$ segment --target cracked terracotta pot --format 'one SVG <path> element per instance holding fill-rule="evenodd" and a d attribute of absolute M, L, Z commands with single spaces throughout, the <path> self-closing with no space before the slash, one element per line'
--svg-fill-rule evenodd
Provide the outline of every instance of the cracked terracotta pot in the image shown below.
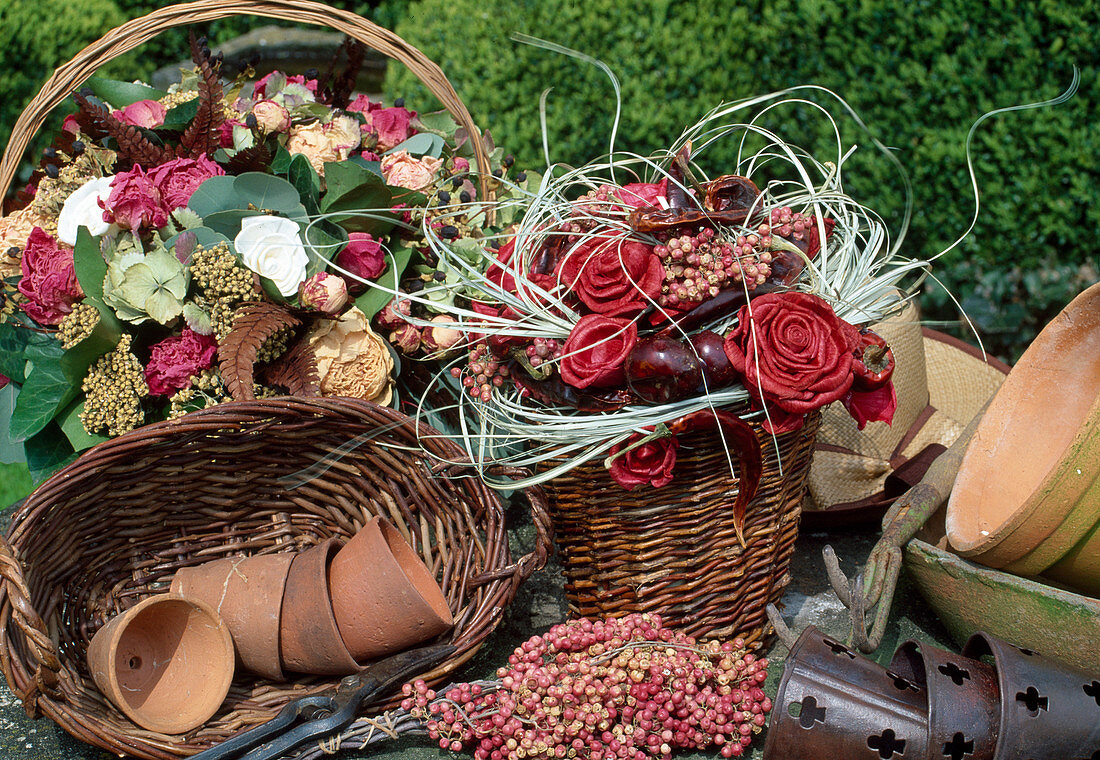
<path fill-rule="evenodd" d="M 208 604 L 221 616 L 230 630 L 240 662 L 247 669 L 275 681 L 285 680 L 281 665 L 280 646 L 280 616 L 286 580 L 294 554 L 280 553 L 250 557 L 218 559 L 195 567 L 182 568 L 176 573 L 171 586 L 171 593 Z"/>
<path fill-rule="evenodd" d="M 1100 594 L 1100 349 L 1100 286 L 1098 282 L 1075 298 L 1035 339 L 1011 372 L 986 411 L 963 460 L 950 497 L 946 523 L 949 542 L 958 554 L 986 565 L 1022 575 L 1035 575 L 1047 570 L 1051 577 L 1095 594 Z"/>
<path fill-rule="evenodd" d="M 347 675 L 359 671 L 359 666 L 345 645 L 338 629 L 329 592 L 328 573 L 331 560 L 341 546 L 339 539 L 331 538 L 296 555 L 290 567 L 284 592 L 280 631 L 280 648 L 284 668 L 295 672 L 325 675 Z"/>
<path fill-rule="evenodd" d="M 212 608 L 201 602 L 165 594 L 147 598 L 114 618 L 95 634 L 88 648 L 87 659 L 92 676 L 101 692 L 129 718 L 147 730 L 165 734 L 181 734 L 203 725 L 218 709 L 226 697 L 234 672 L 234 647 L 228 628 Z"/>
<path fill-rule="evenodd" d="M 447 601 L 434 576 L 396 528 L 389 521 L 376 517 L 368 522 L 333 559 L 329 576 L 329 586 L 338 627 L 348 649 L 356 659 L 371 659 L 402 650 L 434 638 L 452 627 L 453 617 Z"/>

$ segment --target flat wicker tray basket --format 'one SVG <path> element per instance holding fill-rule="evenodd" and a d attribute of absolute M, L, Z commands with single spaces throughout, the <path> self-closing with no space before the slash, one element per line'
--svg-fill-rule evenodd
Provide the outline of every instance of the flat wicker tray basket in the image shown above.
<path fill-rule="evenodd" d="M 457 622 L 447 639 L 459 648 L 449 660 L 423 677 L 437 683 L 470 658 L 497 624 L 521 582 L 545 563 L 549 547 L 549 519 L 539 490 L 529 491 L 538 536 L 532 553 L 512 562 L 499 498 L 460 466 L 441 474 L 434 456 L 455 461 L 462 451 L 432 429 L 390 409 L 354 399 L 281 399 L 229 403 L 136 430 L 92 449 L 37 489 L 16 513 L 0 550 L 0 659 L 9 686 L 33 715 L 46 714 L 76 737 L 111 751 L 153 759 L 193 754 L 273 716 L 288 701 L 335 684 L 338 679 L 305 676 L 293 683 L 276 683 L 240 672 L 222 708 L 205 726 L 186 736 L 164 736 L 139 729 L 100 695 L 89 674 L 84 657 L 89 639 L 110 617 L 152 594 L 165 592 L 176 569 L 221 557 L 299 551 L 333 536 L 349 537 L 376 513 L 393 521 L 439 579 Z"/>
<path fill-rule="evenodd" d="M 756 424 L 752 425 L 763 447 L 763 472 L 756 496 L 749 502 L 744 529 L 746 546 L 742 546 L 735 531 L 733 507 L 739 481 L 730 472 L 725 450 L 713 434 L 697 434 L 681 441 L 673 482 L 661 489 L 641 488 L 627 492 L 613 482 L 601 463 L 584 464 L 546 483 L 556 543 L 566 578 L 566 595 L 571 611 L 586 616 L 619 616 L 635 612 L 661 613 L 666 623 L 698 637 L 728 639 L 742 637 L 749 646 L 763 647 L 771 631 L 765 609 L 768 603 L 777 602 L 790 581 L 788 567 L 795 542 L 820 413 L 813 412 L 799 431 L 778 436 L 777 443 Z"/>

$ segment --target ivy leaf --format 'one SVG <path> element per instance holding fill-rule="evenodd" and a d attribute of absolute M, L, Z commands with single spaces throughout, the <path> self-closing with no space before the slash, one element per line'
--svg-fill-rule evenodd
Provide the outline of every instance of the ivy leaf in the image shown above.
<path fill-rule="evenodd" d="M 25 443 L 28 468 L 36 485 L 42 482 L 76 458 L 76 453 L 57 423 L 52 423 Z"/>
<path fill-rule="evenodd" d="M 48 349 L 44 346 L 35 349 L 31 357 L 33 364 L 22 387 L 10 419 L 9 435 L 14 440 L 27 440 L 45 428 L 58 412 L 77 396 L 84 373 L 76 377 L 72 363 L 64 361 L 66 353 L 58 342 L 54 341 L 54 346 Z"/>
<path fill-rule="evenodd" d="M 411 259 L 413 252 L 410 248 L 399 248 L 393 252 L 393 260 L 388 262 L 388 269 L 375 281 L 380 285 L 390 290 L 390 292 L 373 287 L 369 287 L 367 291 L 355 300 L 355 304 L 366 316 L 368 320 L 384 308 L 394 297 L 392 291 L 396 291 L 401 275 Z"/>
<path fill-rule="evenodd" d="M 348 234 L 340 227 L 325 219 L 315 223 L 306 228 L 304 237 L 307 246 L 312 252 L 307 268 L 307 278 L 324 270 L 326 262 L 331 261 L 335 255 L 346 247 L 349 240 Z"/>
<path fill-rule="evenodd" d="M 288 180 L 296 190 L 307 212 L 313 216 L 320 212 L 320 179 L 307 158 L 301 154 L 295 154 L 292 159 L 288 171 Z"/>
<path fill-rule="evenodd" d="M 275 155 L 272 161 L 271 166 L 272 171 L 277 174 L 285 174 L 288 172 L 291 160 L 291 155 L 284 146 L 278 145 L 276 149 Z"/>
<path fill-rule="evenodd" d="M 169 109 L 166 113 L 164 123 L 154 129 L 154 131 L 165 131 L 182 132 L 193 121 L 197 114 L 200 99 L 196 98 Z"/>
<path fill-rule="evenodd" d="M 37 344 L 47 344 L 54 340 L 49 334 L 36 331 L 12 322 L 1 322 L 0 327 L 0 373 L 8 377 L 15 383 L 22 383 L 25 379 L 27 361 L 26 352 L 29 346 Z"/>
<path fill-rule="evenodd" d="M 26 455 L 23 442 L 13 440 L 9 433 L 8 426 L 0 423 L 0 463 L 9 464 L 21 464 L 26 462 Z M 0 419 L 9 420 L 14 411 L 20 388 L 16 383 L 10 382 L 4 388 L 0 389 Z"/>
<path fill-rule="evenodd" d="M 57 418 L 58 424 L 75 452 L 81 452 L 98 444 L 108 441 L 108 437 L 97 434 L 91 434 L 86 431 L 80 417 L 85 405 L 85 399 L 79 399 L 66 408 Z"/>

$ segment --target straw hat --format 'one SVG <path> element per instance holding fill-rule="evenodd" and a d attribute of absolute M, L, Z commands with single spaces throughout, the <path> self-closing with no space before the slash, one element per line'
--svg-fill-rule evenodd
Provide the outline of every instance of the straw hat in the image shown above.
<path fill-rule="evenodd" d="M 808 494 L 803 506 L 806 511 L 871 515 L 886 508 L 896 497 L 920 480 L 931 461 L 957 438 L 965 426 L 999 388 L 1010 368 L 1004 363 L 955 338 L 920 326 L 916 304 L 912 300 L 901 314 L 871 327 L 886 340 L 894 352 L 896 368 L 893 377 L 899 404 L 892 424 L 871 421 L 862 432 L 840 402 L 825 408 L 809 476 Z"/>

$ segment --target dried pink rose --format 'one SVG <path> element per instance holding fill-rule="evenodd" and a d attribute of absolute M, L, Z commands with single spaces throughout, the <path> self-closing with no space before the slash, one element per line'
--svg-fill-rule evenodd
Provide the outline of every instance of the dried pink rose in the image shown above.
<path fill-rule="evenodd" d="M 420 190 L 430 185 L 443 163 L 442 159 L 425 156 L 420 159 L 415 158 L 406 151 L 399 151 L 383 157 L 381 164 L 381 170 L 384 178 L 389 185 L 402 187 L 412 190 Z"/>
<path fill-rule="evenodd" d="M 457 345 L 464 337 L 462 332 L 451 325 L 457 325 L 457 319 L 448 315 L 439 315 L 431 319 L 432 325 L 423 329 L 422 340 L 426 350 L 430 352 L 439 351 L 445 351 Z"/>
<path fill-rule="evenodd" d="M 360 94 L 350 103 L 346 109 L 349 112 L 353 112 L 367 114 L 382 109 L 382 104 L 377 101 L 373 101 L 366 95 Z"/>
<path fill-rule="evenodd" d="M 106 204 L 101 199 L 100 204 L 105 210 L 104 221 L 117 223 L 121 228 L 137 231 L 146 228 L 161 228 L 167 223 L 169 210 L 151 175 L 145 172 L 140 165 L 135 165 L 130 172 L 116 174 L 111 184 L 111 192 Z"/>
<path fill-rule="evenodd" d="M 395 297 L 375 316 L 375 320 L 378 326 L 384 329 L 396 330 L 409 323 L 405 317 L 411 315 L 411 303 L 408 299 L 399 301 Z"/>
<path fill-rule="evenodd" d="M 22 276 L 17 289 L 27 298 L 20 305 L 28 316 L 40 324 L 53 325 L 59 324 L 67 313 L 72 312 L 72 305 L 84 297 L 76 278 L 72 250 L 66 247 L 61 247 L 57 241 L 39 227 L 35 227 L 29 235 L 20 264 Z"/>
<path fill-rule="evenodd" d="M 286 84 L 301 84 L 312 93 L 316 94 L 318 87 L 318 79 L 307 79 L 302 75 L 290 75 L 286 77 Z M 257 81 L 253 88 L 253 97 L 258 98 L 263 98 L 266 94 L 266 86 L 272 78 L 277 72 L 271 72 Z"/>
<path fill-rule="evenodd" d="M 348 294 L 346 284 L 341 277 L 328 273 L 320 272 L 305 280 L 302 284 L 299 291 L 299 299 L 302 306 L 328 314 L 335 314 L 341 310 L 348 300 Z"/>
<path fill-rule="evenodd" d="M 213 336 L 204 336 L 185 327 L 181 335 L 168 337 L 153 346 L 150 350 L 150 358 L 145 370 L 145 378 L 152 395 L 169 396 L 191 385 L 191 377 L 212 366 L 217 349 L 216 341 Z"/>
<path fill-rule="evenodd" d="M 338 254 L 336 261 L 337 266 L 349 272 L 356 277 L 365 280 L 373 280 L 379 276 L 385 271 L 387 264 L 381 244 L 368 233 L 350 233 L 348 245 Z"/>
<path fill-rule="evenodd" d="M 149 175 L 156 186 L 169 210 L 186 207 L 193 193 L 203 182 L 214 176 L 221 176 L 225 174 L 221 166 L 204 155 L 197 159 L 181 158 L 169 161 L 155 168 Z"/>
<path fill-rule="evenodd" d="M 112 112 L 113 117 L 125 124 L 151 129 L 163 125 L 166 115 L 166 107 L 156 100 L 140 100 L 118 110 Z"/>
<path fill-rule="evenodd" d="M 421 343 L 422 337 L 421 331 L 413 325 L 408 323 L 404 323 L 391 331 L 389 335 L 389 342 L 400 352 L 406 354 L 412 354 L 418 349 Z"/>
<path fill-rule="evenodd" d="M 236 119 L 229 119 L 225 120 L 219 128 L 219 145 L 223 148 L 232 148 L 234 144 L 234 127 L 244 126 L 243 122 Z"/>
<path fill-rule="evenodd" d="M 284 132 L 290 128 L 291 122 L 291 117 L 287 108 L 271 100 L 263 100 L 256 103 L 252 109 L 252 113 L 256 119 L 258 125 L 265 133 Z"/>
<path fill-rule="evenodd" d="M 416 114 L 402 107 L 393 107 L 374 110 L 365 114 L 365 131 L 377 135 L 377 147 L 383 151 L 393 148 L 406 140 L 416 132 L 409 123 Z"/>

